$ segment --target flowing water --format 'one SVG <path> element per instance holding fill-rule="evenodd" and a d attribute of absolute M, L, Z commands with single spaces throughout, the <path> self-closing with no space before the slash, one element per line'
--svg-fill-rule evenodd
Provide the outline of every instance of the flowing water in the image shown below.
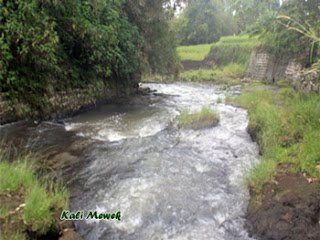
<path fill-rule="evenodd" d="M 245 110 L 224 104 L 225 92 L 213 87 L 185 84 L 142 84 L 157 91 L 149 95 L 135 97 L 125 104 L 106 105 L 64 121 L 65 126 L 48 122 L 37 124 L 23 123 L 11 124 L 0 127 L 0 136 L 10 133 L 17 139 L 29 139 L 27 146 L 36 145 L 40 148 L 52 148 L 57 153 L 68 151 L 77 156 L 72 165 L 61 166 L 72 193 L 71 210 L 96 211 L 100 213 L 108 213 L 121 212 L 121 220 L 84 220 L 75 222 L 77 230 L 85 240 L 115 239 L 140 240 L 173 239 L 178 240 L 195 239 L 230 240 L 234 239 L 243 240 L 250 239 L 244 225 L 244 217 L 249 197 L 243 182 L 243 174 L 253 161 L 257 161 L 259 157 L 257 145 L 252 141 L 245 130 L 248 122 Z M 176 118 L 183 109 L 200 110 L 203 105 L 215 108 L 220 115 L 220 122 L 218 126 L 199 130 L 177 128 Z M 234 89 L 230 94 L 236 94 L 238 89 Z M 80 139 L 92 139 L 87 142 Z M 77 144 L 77 153 L 73 150 Z"/>
<path fill-rule="evenodd" d="M 245 110 L 216 102 L 224 99 L 226 93 L 216 88 L 198 85 L 176 84 L 147 84 L 143 86 L 156 90 L 156 94 L 140 98 L 127 105 L 110 105 L 85 113 L 67 121 L 66 129 L 75 132 L 79 135 L 101 140 L 89 149 L 85 157 L 87 164 L 73 175 L 75 185 L 78 190 L 77 196 L 73 201 L 72 210 L 96 211 L 103 213 L 121 212 L 121 221 L 113 220 L 89 220 L 76 222 L 77 229 L 84 239 L 147 239 L 205 239 L 250 239 L 244 227 L 244 217 L 249 197 L 244 187 L 243 180 L 244 169 L 248 168 L 251 162 L 258 159 L 258 146 L 253 143 L 245 130 L 248 122 Z M 201 130 L 178 129 L 175 118 L 183 109 L 200 110 L 203 105 L 215 108 L 220 113 L 220 122 L 218 126 Z"/>

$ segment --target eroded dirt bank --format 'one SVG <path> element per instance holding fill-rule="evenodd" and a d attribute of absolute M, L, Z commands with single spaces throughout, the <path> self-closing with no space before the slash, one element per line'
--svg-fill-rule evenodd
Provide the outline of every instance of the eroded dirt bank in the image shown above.
<path fill-rule="evenodd" d="M 247 226 L 252 234 L 258 238 L 256 239 L 267 240 L 320 240 L 320 181 L 314 181 L 310 184 L 306 177 L 302 173 L 296 174 L 291 172 L 289 164 L 282 164 L 278 166 L 278 171 L 273 182 L 264 185 L 262 192 L 258 194 L 251 190 L 251 200 L 248 207 L 247 218 Z"/>

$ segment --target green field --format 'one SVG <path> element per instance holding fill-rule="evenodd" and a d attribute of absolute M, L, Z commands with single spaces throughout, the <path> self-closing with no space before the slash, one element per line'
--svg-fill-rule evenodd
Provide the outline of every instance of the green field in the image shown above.
<path fill-rule="evenodd" d="M 206 44 L 186 46 L 180 46 L 177 48 L 178 54 L 181 60 L 193 60 L 200 61 L 208 56 L 212 59 L 216 60 L 219 65 L 226 65 L 232 62 L 237 62 L 243 64 L 245 64 L 250 56 L 251 52 L 259 43 L 256 36 L 251 38 L 247 35 L 241 36 L 231 36 L 221 37 L 220 41 L 216 43 L 210 44 Z"/>
<path fill-rule="evenodd" d="M 177 48 L 178 54 L 181 60 L 193 60 L 200 61 L 204 59 L 208 54 L 212 45 L 213 44 L 200 44 L 202 45 L 183 46 L 181 46 Z"/>

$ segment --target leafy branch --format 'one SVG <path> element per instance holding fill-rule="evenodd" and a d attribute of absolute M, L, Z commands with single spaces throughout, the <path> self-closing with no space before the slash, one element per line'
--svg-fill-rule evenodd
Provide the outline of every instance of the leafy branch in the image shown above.
<path fill-rule="evenodd" d="M 284 26 L 289 30 L 292 30 L 300 33 L 308 38 L 312 40 L 312 44 L 310 58 L 310 63 L 314 62 L 313 61 L 313 57 L 315 46 L 315 44 L 319 44 L 320 42 L 320 37 L 316 30 L 307 22 L 305 22 L 306 27 L 298 21 L 286 15 L 280 15 L 275 18 L 278 20 L 278 23 Z M 306 72 L 306 74 L 320 72 L 320 60 L 319 58 L 317 63 L 313 63 L 312 68 L 311 70 Z"/>

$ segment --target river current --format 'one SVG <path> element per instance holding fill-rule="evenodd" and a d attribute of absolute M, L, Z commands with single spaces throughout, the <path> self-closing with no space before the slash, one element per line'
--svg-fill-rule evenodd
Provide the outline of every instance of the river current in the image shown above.
<path fill-rule="evenodd" d="M 226 93 L 216 88 L 203 85 L 171 84 L 142 84 L 157 92 L 124 105 L 108 105 L 80 115 L 67 121 L 66 130 L 75 132 L 79 135 L 99 140 L 86 154 L 87 164 L 73 175 L 79 190 L 73 201 L 72 210 L 95 211 L 105 213 L 121 212 L 121 221 L 113 220 L 93 220 L 76 222 L 77 229 L 84 239 L 128 239 L 132 240 L 171 239 L 179 240 L 194 239 L 211 239 L 215 240 L 250 239 L 244 225 L 244 217 L 249 197 L 243 182 L 243 176 L 251 163 L 259 158 L 257 145 L 251 140 L 246 131 L 248 121 L 246 110 L 223 104 Z M 220 122 L 218 126 L 201 130 L 178 128 L 175 119 L 183 109 L 200 110 L 202 106 L 208 106 L 220 113 Z"/>
<path fill-rule="evenodd" d="M 71 191 L 70 210 L 75 211 L 106 213 L 121 212 L 121 220 L 85 220 L 75 221 L 77 232 L 86 240 L 115 240 L 119 239 L 136 240 L 251 240 L 245 227 L 245 214 L 249 199 L 249 195 L 245 187 L 244 176 L 252 164 L 259 160 L 258 146 L 250 138 L 246 130 L 248 122 L 246 110 L 224 104 L 226 94 L 234 95 L 240 92 L 236 87 L 227 93 L 218 88 L 205 85 L 176 83 L 174 84 L 142 84 L 142 87 L 148 87 L 153 90 L 151 94 L 136 96 L 126 103 L 105 105 L 63 121 L 64 125 L 51 122 L 33 123 L 27 122 L 8 124 L 0 127 L 0 137 L 8 136 L 28 148 L 32 146 L 36 149 L 48 149 L 49 155 L 59 154 L 49 163 L 54 164 L 54 159 L 65 158 L 70 160 L 59 166 Z M 198 130 L 178 128 L 176 119 L 183 109 L 200 110 L 202 106 L 213 108 L 220 114 L 220 123 L 214 127 Z"/>

